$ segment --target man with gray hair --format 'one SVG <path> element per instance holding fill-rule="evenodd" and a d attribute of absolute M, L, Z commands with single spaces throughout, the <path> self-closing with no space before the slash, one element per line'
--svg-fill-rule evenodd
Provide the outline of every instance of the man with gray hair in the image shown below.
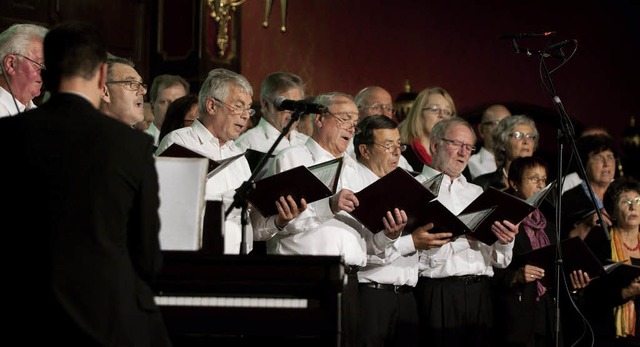
<path fill-rule="evenodd" d="M 130 127 L 144 119 L 144 96 L 147 91 L 147 85 L 143 82 L 141 77 L 135 69 L 132 61 L 120 57 L 110 56 L 107 61 L 107 80 L 103 90 L 100 106 L 100 110 L 110 117 L 118 119 Z"/>
<path fill-rule="evenodd" d="M 198 118 L 191 126 L 178 129 L 166 135 L 161 141 L 155 155 L 159 155 L 171 145 L 176 144 L 201 154 L 213 160 L 222 160 L 243 153 L 241 149 L 235 145 L 234 141 L 246 127 L 249 119 L 256 112 L 250 108 L 252 102 L 253 90 L 247 79 L 241 75 L 226 69 L 219 68 L 210 71 L 200 90 L 198 98 Z M 252 175 L 248 162 L 244 156 L 231 163 L 228 167 L 212 177 L 207 182 L 204 197 L 208 200 L 222 200 L 228 203 L 232 201 L 236 189 Z M 234 209 L 225 222 L 225 237 L 224 254 L 240 254 L 242 238 L 242 230 L 240 209 Z M 252 251 L 253 233 L 251 225 L 247 225 L 245 238 L 247 252 Z"/>
<path fill-rule="evenodd" d="M 247 131 L 236 140 L 236 144 L 242 149 L 252 149 L 263 152 L 267 152 L 275 142 L 280 135 L 283 129 L 291 120 L 292 112 L 285 110 L 278 110 L 274 104 L 275 98 L 281 96 L 287 99 L 296 101 L 304 99 L 304 84 L 301 78 L 294 74 L 286 72 L 275 72 L 268 75 L 262 82 L 260 103 L 263 116 L 260 120 L 257 126 Z M 309 137 L 295 130 L 297 122 L 291 126 L 288 133 L 284 135 L 274 152 L 275 155 L 281 150 L 290 146 L 303 145 Z"/>
<path fill-rule="evenodd" d="M 13 115 L 37 107 L 32 100 L 41 94 L 42 83 L 41 72 L 44 68 L 43 41 L 48 29 L 34 24 L 14 24 L 0 34 L 0 72 L 1 76 L 0 81 L 0 117 Z"/>

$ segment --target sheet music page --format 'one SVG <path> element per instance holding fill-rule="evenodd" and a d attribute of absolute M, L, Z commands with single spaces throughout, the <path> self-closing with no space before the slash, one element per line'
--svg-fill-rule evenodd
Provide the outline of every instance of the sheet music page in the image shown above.
<path fill-rule="evenodd" d="M 208 158 L 189 158 L 157 157 L 155 162 L 158 175 L 160 204 L 159 213 L 161 225 L 160 232 L 160 244 L 162 250 L 199 250 L 202 245 L 202 226 L 205 202 L 205 187 L 208 168 Z"/>
<path fill-rule="evenodd" d="M 335 193 L 335 188 L 337 184 L 342 163 L 342 158 L 336 158 L 336 159 L 325 162 L 308 167 L 309 171 L 312 173 L 321 181 Z"/>
<path fill-rule="evenodd" d="M 527 199 L 526 200 L 530 205 L 537 208 L 551 190 L 555 185 L 556 181 L 554 181 L 550 183 L 544 188 L 534 194 Z"/>
<path fill-rule="evenodd" d="M 490 208 L 483 210 L 478 211 L 464 214 L 459 214 L 458 217 L 461 221 L 473 231 L 479 226 L 481 222 L 485 220 L 495 209 L 495 208 Z"/>

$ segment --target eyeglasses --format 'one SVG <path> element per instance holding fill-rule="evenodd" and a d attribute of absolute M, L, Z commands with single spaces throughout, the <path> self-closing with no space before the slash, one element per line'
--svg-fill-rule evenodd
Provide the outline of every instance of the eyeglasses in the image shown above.
<path fill-rule="evenodd" d="M 536 140 L 537 136 L 533 134 L 516 131 L 516 132 L 509 134 L 509 136 L 514 138 L 517 140 L 521 140 L 525 139 Z"/>
<path fill-rule="evenodd" d="M 110 84 L 121 84 L 133 91 L 138 91 L 142 87 L 145 91 L 148 90 L 148 86 L 145 83 L 133 80 L 121 80 L 119 81 L 108 81 L 105 83 Z"/>
<path fill-rule="evenodd" d="M 360 134 L 360 129 L 356 127 L 358 120 L 357 116 L 355 117 L 351 117 L 348 119 L 344 119 L 336 115 L 329 111 L 325 112 L 335 118 L 339 123 L 340 127 L 345 130 L 349 130 L 353 128 L 355 129 L 356 134 Z"/>
<path fill-rule="evenodd" d="M 631 206 L 635 204 L 636 205 L 640 205 L 640 197 L 635 197 L 637 198 L 631 198 L 623 199 L 620 201 L 620 205 L 626 205 Z"/>
<path fill-rule="evenodd" d="M 464 147 L 467 150 L 471 152 L 475 151 L 476 147 L 474 145 L 466 144 L 460 141 L 443 138 L 441 140 L 445 141 L 446 142 L 455 148 L 459 150 Z"/>
<path fill-rule="evenodd" d="M 389 112 L 393 115 L 397 114 L 397 110 L 391 105 L 387 104 L 381 104 L 377 103 L 370 106 L 365 106 L 361 108 L 366 109 L 371 109 L 375 111 L 380 113 Z"/>
<path fill-rule="evenodd" d="M 428 106 L 421 109 L 425 110 L 431 113 L 437 114 L 444 117 L 449 118 L 453 116 L 453 111 L 448 109 L 444 109 L 437 106 Z"/>
<path fill-rule="evenodd" d="M 531 177 L 527 177 L 526 179 L 532 183 L 537 185 L 538 184 L 543 183 L 541 184 L 546 184 L 547 180 L 547 178 L 546 177 L 540 178 L 542 177 L 533 176 Z"/>
<path fill-rule="evenodd" d="M 605 156 L 600 154 L 598 155 L 594 155 L 590 158 L 592 159 L 597 163 L 603 164 L 606 162 L 613 162 L 615 161 L 615 157 L 614 156 L 610 154 Z"/>
<path fill-rule="evenodd" d="M 407 148 L 407 146 L 406 144 L 394 145 L 384 145 L 372 142 L 368 144 L 376 145 L 381 147 L 388 153 L 393 153 L 397 150 L 395 149 L 400 149 L 400 152 L 404 152 Z"/>
<path fill-rule="evenodd" d="M 244 109 L 240 106 L 236 106 L 230 105 L 216 98 L 211 98 L 214 100 L 229 108 L 234 114 L 247 114 L 250 118 L 254 115 L 256 111 L 255 110 L 250 108 Z"/>
<path fill-rule="evenodd" d="M 29 61 L 34 67 L 35 68 L 40 71 L 43 70 L 45 70 L 45 65 L 42 63 L 40 63 L 24 55 L 16 53 L 10 53 L 12 54 L 23 58 Z"/>

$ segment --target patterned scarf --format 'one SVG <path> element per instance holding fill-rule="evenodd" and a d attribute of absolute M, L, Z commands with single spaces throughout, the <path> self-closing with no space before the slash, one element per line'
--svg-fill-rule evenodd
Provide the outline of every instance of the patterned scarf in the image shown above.
<path fill-rule="evenodd" d="M 616 336 L 624 337 L 630 335 L 635 336 L 636 312 L 634 304 L 634 300 L 628 300 L 625 304 L 615 307 L 614 310 L 616 329 Z M 611 242 L 612 260 L 616 262 L 625 261 L 630 262 L 630 258 L 627 251 L 623 245 L 622 237 L 612 227 L 610 232 L 611 238 Z"/>
<path fill-rule="evenodd" d="M 419 139 L 417 139 L 411 142 L 411 146 L 416 154 L 417 158 L 424 164 L 426 165 L 430 165 L 431 163 L 432 158 L 430 154 L 426 151 L 426 149 L 422 144 Z"/>
<path fill-rule="evenodd" d="M 549 245 L 550 241 L 545 231 L 547 223 L 546 219 L 539 209 L 536 209 L 526 218 L 522 222 L 523 227 L 530 241 L 531 246 L 533 250 Z M 539 301 L 540 297 L 546 293 L 546 289 L 539 280 L 536 281 L 537 289 L 537 294 L 536 301 Z"/>

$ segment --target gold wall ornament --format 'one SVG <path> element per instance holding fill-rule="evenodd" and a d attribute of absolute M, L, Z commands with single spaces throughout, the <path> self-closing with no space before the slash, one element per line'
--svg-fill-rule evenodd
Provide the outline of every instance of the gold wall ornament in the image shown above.
<path fill-rule="evenodd" d="M 286 31 L 286 26 L 287 12 L 288 0 L 280 0 L 281 10 L 281 16 L 282 24 L 279 30 L 283 33 L 287 32 Z M 262 26 L 267 29 L 269 25 L 269 19 L 273 5 L 273 0 L 266 0 L 265 5 L 264 22 L 263 20 Z"/>
<path fill-rule="evenodd" d="M 233 14 L 238 6 L 242 5 L 247 0 L 207 0 L 207 3 L 211 10 L 210 16 L 214 19 L 217 24 L 217 30 L 216 43 L 218 50 L 218 56 L 221 58 L 225 56 L 229 45 L 229 24 L 232 19 Z"/>

